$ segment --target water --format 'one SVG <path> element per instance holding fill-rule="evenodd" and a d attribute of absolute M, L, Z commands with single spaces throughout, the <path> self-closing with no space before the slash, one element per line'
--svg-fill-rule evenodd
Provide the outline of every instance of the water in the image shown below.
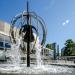
<path fill-rule="evenodd" d="M 43 64 L 43 62 L 41 58 L 41 44 L 40 46 L 39 41 L 38 38 L 35 46 L 36 54 L 36 58 L 37 66 L 40 66 L 40 68 Z"/>
<path fill-rule="evenodd" d="M 19 49 L 20 43 L 20 39 L 17 39 L 16 37 L 16 44 L 14 43 L 12 43 L 11 48 L 11 50 L 9 50 L 6 52 L 6 56 L 9 57 L 10 57 L 10 62 L 16 66 L 19 66 L 21 60 L 20 59 L 21 55 L 20 54 L 20 47 Z"/>
<path fill-rule="evenodd" d="M 20 56 L 21 58 L 21 54 L 19 46 L 20 46 L 22 40 L 20 39 L 15 40 L 18 42 L 16 44 L 12 44 L 12 49 L 6 53 L 8 57 L 9 55 L 10 58 L 12 63 L 0 64 L 0 75 L 4 74 L 4 75 L 8 74 L 6 75 L 21 75 L 19 74 L 25 75 L 30 74 L 31 75 L 35 74 L 40 75 L 75 75 L 75 71 L 74 73 L 75 69 L 73 68 L 72 68 L 60 66 L 45 65 L 43 65 L 43 61 L 41 59 L 41 46 L 39 42 L 39 38 L 38 38 L 35 46 L 36 52 L 36 61 L 37 65 L 30 64 L 32 65 L 30 67 L 26 67 L 26 64 L 22 64 L 20 63 L 21 61 Z"/>
<path fill-rule="evenodd" d="M 24 75 L 28 74 L 32 75 L 30 74 L 45 74 L 43 75 L 48 74 L 53 74 L 54 75 L 61 74 L 65 75 L 66 74 L 72 75 L 74 73 L 75 74 L 74 70 L 75 70 L 74 68 L 63 67 L 57 66 L 46 65 L 43 67 L 38 67 L 35 65 L 30 65 L 32 66 L 28 68 L 27 66 L 26 68 L 26 64 L 20 64 L 20 67 L 15 66 L 17 67 L 13 66 L 15 65 L 9 64 L 2 64 L 4 65 L 0 65 L 0 73 L 13 74 L 26 74 Z"/>

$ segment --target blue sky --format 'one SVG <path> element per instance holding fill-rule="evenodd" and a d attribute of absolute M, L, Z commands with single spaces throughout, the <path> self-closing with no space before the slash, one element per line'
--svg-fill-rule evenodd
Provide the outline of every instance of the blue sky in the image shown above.
<path fill-rule="evenodd" d="M 75 42 L 75 31 L 74 33 L 75 29 L 75 0 L 29 0 L 30 2 L 30 9 L 31 11 L 35 11 L 37 14 L 43 18 L 46 24 L 47 30 L 47 38 L 46 43 L 50 43 L 57 42 L 57 45 L 58 43 L 61 49 L 63 47 L 66 40 L 69 39 L 73 39 Z M 10 23 L 13 17 L 17 14 L 24 11 L 25 9 L 26 11 L 26 0 L 0 0 L 0 20 L 6 21 L 6 22 Z"/>

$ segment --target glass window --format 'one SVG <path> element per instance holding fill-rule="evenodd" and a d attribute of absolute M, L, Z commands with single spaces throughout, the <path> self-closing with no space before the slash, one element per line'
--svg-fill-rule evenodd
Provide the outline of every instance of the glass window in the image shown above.
<path fill-rule="evenodd" d="M 4 46 L 3 42 L 0 42 L 0 47 L 4 47 Z"/>
<path fill-rule="evenodd" d="M 5 40 L 5 42 L 10 43 L 10 37 L 6 36 L 4 36 Z"/>
<path fill-rule="evenodd" d="M 5 48 L 11 48 L 11 44 L 9 43 L 5 43 Z"/>

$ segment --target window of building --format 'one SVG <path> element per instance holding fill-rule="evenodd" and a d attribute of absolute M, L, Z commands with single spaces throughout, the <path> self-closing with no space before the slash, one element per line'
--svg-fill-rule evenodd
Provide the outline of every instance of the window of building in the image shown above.
<path fill-rule="evenodd" d="M 4 47 L 4 46 L 3 42 L 0 42 L 0 47 Z"/>
<path fill-rule="evenodd" d="M 11 48 L 11 44 L 9 43 L 5 43 L 5 48 Z"/>

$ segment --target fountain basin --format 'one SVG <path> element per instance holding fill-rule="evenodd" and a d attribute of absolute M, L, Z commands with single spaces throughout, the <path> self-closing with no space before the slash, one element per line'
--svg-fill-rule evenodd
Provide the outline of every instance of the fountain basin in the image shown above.
<path fill-rule="evenodd" d="M 16 67 L 16 63 L 15 65 L 9 64 L 0 64 L 0 75 L 75 75 L 74 69 L 75 70 L 74 68 L 72 68 L 60 66 L 46 65 L 42 66 L 44 65 L 38 65 L 40 66 L 35 65 L 31 65 L 31 67 L 26 67 L 26 64 L 21 64 L 17 66 Z"/>

